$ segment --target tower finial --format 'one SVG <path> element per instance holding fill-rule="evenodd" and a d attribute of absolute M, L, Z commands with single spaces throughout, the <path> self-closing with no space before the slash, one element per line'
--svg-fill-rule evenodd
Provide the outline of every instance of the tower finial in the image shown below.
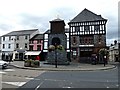
<path fill-rule="evenodd" d="M 57 14 L 57 19 L 59 19 L 59 14 Z"/>

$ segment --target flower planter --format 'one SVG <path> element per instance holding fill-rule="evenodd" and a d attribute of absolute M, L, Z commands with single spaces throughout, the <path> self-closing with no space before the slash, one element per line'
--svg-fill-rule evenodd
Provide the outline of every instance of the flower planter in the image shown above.
<path fill-rule="evenodd" d="M 40 65 L 40 61 L 36 60 L 32 63 L 34 63 L 33 66 L 34 67 L 39 67 Z"/>
<path fill-rule="evenodd" d="M 37 60 L 25 60 L 24 62 L 24 66 L 27 67 L 39 67 L 40 66 L 40 62 Z"/>
<path fill-rule="evenodd" d="M 24 62 L 24 66 L 27 67 L 31 67 L 31 64 L 32 60 L 25 60 Z"/>

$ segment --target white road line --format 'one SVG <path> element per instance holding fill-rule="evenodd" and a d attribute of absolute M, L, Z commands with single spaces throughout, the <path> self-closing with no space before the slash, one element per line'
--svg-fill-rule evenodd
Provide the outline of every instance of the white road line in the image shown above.
<path fill-rule="evenodd" d="M 0 71 L 0 74 L 6 73 L 7 72 Z"/>
<path fill-rule="evenodd" d="M 24 78 L 30 80 L 35 79 L 33 78 Z"/>
<path fill-rule="evenodd" d="M 117 84 L 116 86 L 118 87 L 120 85 Z"/>
<path fill-rule="evenodd" d="M 27 82 L 1 82 L 3 83 L 12 85 L 16 86 L 20 86 L 19 87 L 25 84 Z"/>
<path fill-rule="evenodd" d="M 40 88 L 44 81 L 43 81 L 34 89 L 37 90 Z"/>
<path fill-rule="evenodd" d="M 50 79 L 45 79 L 43 80 L 54 81 L 65 81 L 67 80 L 62 80 Z"/>
<path fill-rule="evenodd" d="M 61 87 L 64 88 L 72 88 L 68 86 L 69 87 L 65 86 L 67 87 Z"/>
<path fill-rule="evenodd" d="M 13 69 L 5 69 L 7 70 L 3 70 L 8 72 L 11 71 L 9 72 L 14 71 L 16 70 Z"/>

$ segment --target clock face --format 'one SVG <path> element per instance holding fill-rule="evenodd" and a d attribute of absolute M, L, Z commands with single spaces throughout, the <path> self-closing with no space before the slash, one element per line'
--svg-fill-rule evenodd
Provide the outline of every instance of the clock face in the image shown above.
<path fill-rule="evenodd" d="M 54 37 L 52 40 L 52 45 L 60 45 L 60 39 L 58 37 Z"/>

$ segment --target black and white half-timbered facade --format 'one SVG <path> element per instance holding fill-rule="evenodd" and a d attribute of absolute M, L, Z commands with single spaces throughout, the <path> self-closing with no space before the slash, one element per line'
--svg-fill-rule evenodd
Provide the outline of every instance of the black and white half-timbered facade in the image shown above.
<path fill-rule="evenodd" d="M 75 61 L 84 62 L 90 62 L 90 59 L 93 54 L 96 55 L 98 55 L 99 50 L 102 48 L 106 47 L 106 25 L 107 19 L 105 19 L 100 15 L 98 15 L 92 12 L 85 8 L 85 9 L 74 18 L 68 23 L 70 32 L 70 44 L 71 56 L 71 60 Z"/>

